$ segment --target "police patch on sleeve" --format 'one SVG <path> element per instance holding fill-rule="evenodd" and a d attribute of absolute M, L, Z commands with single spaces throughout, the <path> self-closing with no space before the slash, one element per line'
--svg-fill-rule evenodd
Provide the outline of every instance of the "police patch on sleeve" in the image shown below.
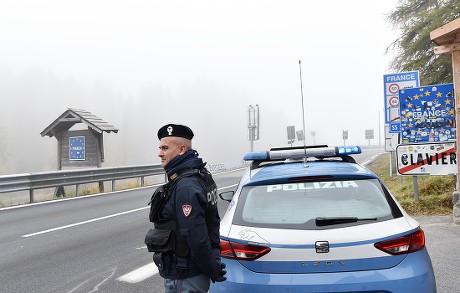
<path fill-rule="evenodd" d="M 192 206 L 187 204 L 186 204 L 182 206 L 182 210 L 185 216 L 186 217 L 187 217 L 191 214 L 192 208 Z"/>

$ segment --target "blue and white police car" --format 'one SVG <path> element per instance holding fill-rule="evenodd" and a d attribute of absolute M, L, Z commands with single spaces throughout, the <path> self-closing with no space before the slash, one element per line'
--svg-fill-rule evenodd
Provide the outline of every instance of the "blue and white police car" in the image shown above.
<path fill-rule="evenodd" d="M 425 245 L 425 235 L 418 222 L 405 212 L 378 176 L 356 162 L 352 156 L 361 153 L 360 147 L 333 147 L 322 146 L 310 148 L 292 148 L 272 149 L 267 152 L 247 153 L 243 159 L 251 162 L 236 191 L 221 193 L 220 198 L 231 201 L 222 219 L 220 233 L 222 249 L 221 256 L 227 267 L 227 281 L 212 284 L 210 292 L 284 292 L 289 293 L 304 292 L 431 293 L 436 292 L 436 283 L 430 258 Z"/>

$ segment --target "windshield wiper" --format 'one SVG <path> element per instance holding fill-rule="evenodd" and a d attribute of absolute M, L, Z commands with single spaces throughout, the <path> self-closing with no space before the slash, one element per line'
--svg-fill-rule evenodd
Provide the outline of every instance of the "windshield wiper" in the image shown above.
<path fill-rule="evenodd" d="M 331 225 L 348 223 L 352 223 L 360 221 L 376 221 L 377 219 L 376 217 L 372 218 L 368 218 L 348 217 L 317 217 L 315 221 L 317 227 L 318 226 L 326 226 Z"/>

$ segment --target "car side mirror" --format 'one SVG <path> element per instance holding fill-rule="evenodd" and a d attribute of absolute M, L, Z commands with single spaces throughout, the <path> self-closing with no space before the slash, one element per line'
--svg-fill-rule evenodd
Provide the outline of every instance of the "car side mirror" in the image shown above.
<path fill-rule="evenodd" d="M 219 194 L 219 197 L 223 200 L 230 202 L 231 202 L 232 199 L 234 194 L 235 194 L 235 191 L 225 191 L 227 192 L 223 192 Z"/>

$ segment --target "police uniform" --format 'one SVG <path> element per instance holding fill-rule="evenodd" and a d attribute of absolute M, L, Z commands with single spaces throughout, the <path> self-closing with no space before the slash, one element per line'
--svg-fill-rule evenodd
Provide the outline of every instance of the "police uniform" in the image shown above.
<path fill-rule="evenodd" d="M 177 180 L 160 214 L 162 221 L 176 220 L 176 228 L 180 239 L 176 241 L 176 251 L 180 245 L 182 252 L 161 253 L 161 264 L 159 268 L 159 273 L 166 281 L 191 278 L 204 274 L 209 289 L 210 278 L 214 281 L 224 281 L 225 267 L 220 261 L 220 253 L 221 249 L 219 236 L 220 220 L 217 207 L 217 187 L 209 173 L 210 182 L 205 182 L 198 175 L 188 176 L 179 176 L 191 170 L 204 170 L 205 163 L 198 156 L 197 151 L 190 149 L 183 154 L 175 157 L 165 167 L 169 182 Z M 183 137 L 191 140 L 193 136 L 191 129 L 182 125 L 169 124 L 162 127 L 158 132 L 158 139 L 168 136 L 174 136 Z"/>

